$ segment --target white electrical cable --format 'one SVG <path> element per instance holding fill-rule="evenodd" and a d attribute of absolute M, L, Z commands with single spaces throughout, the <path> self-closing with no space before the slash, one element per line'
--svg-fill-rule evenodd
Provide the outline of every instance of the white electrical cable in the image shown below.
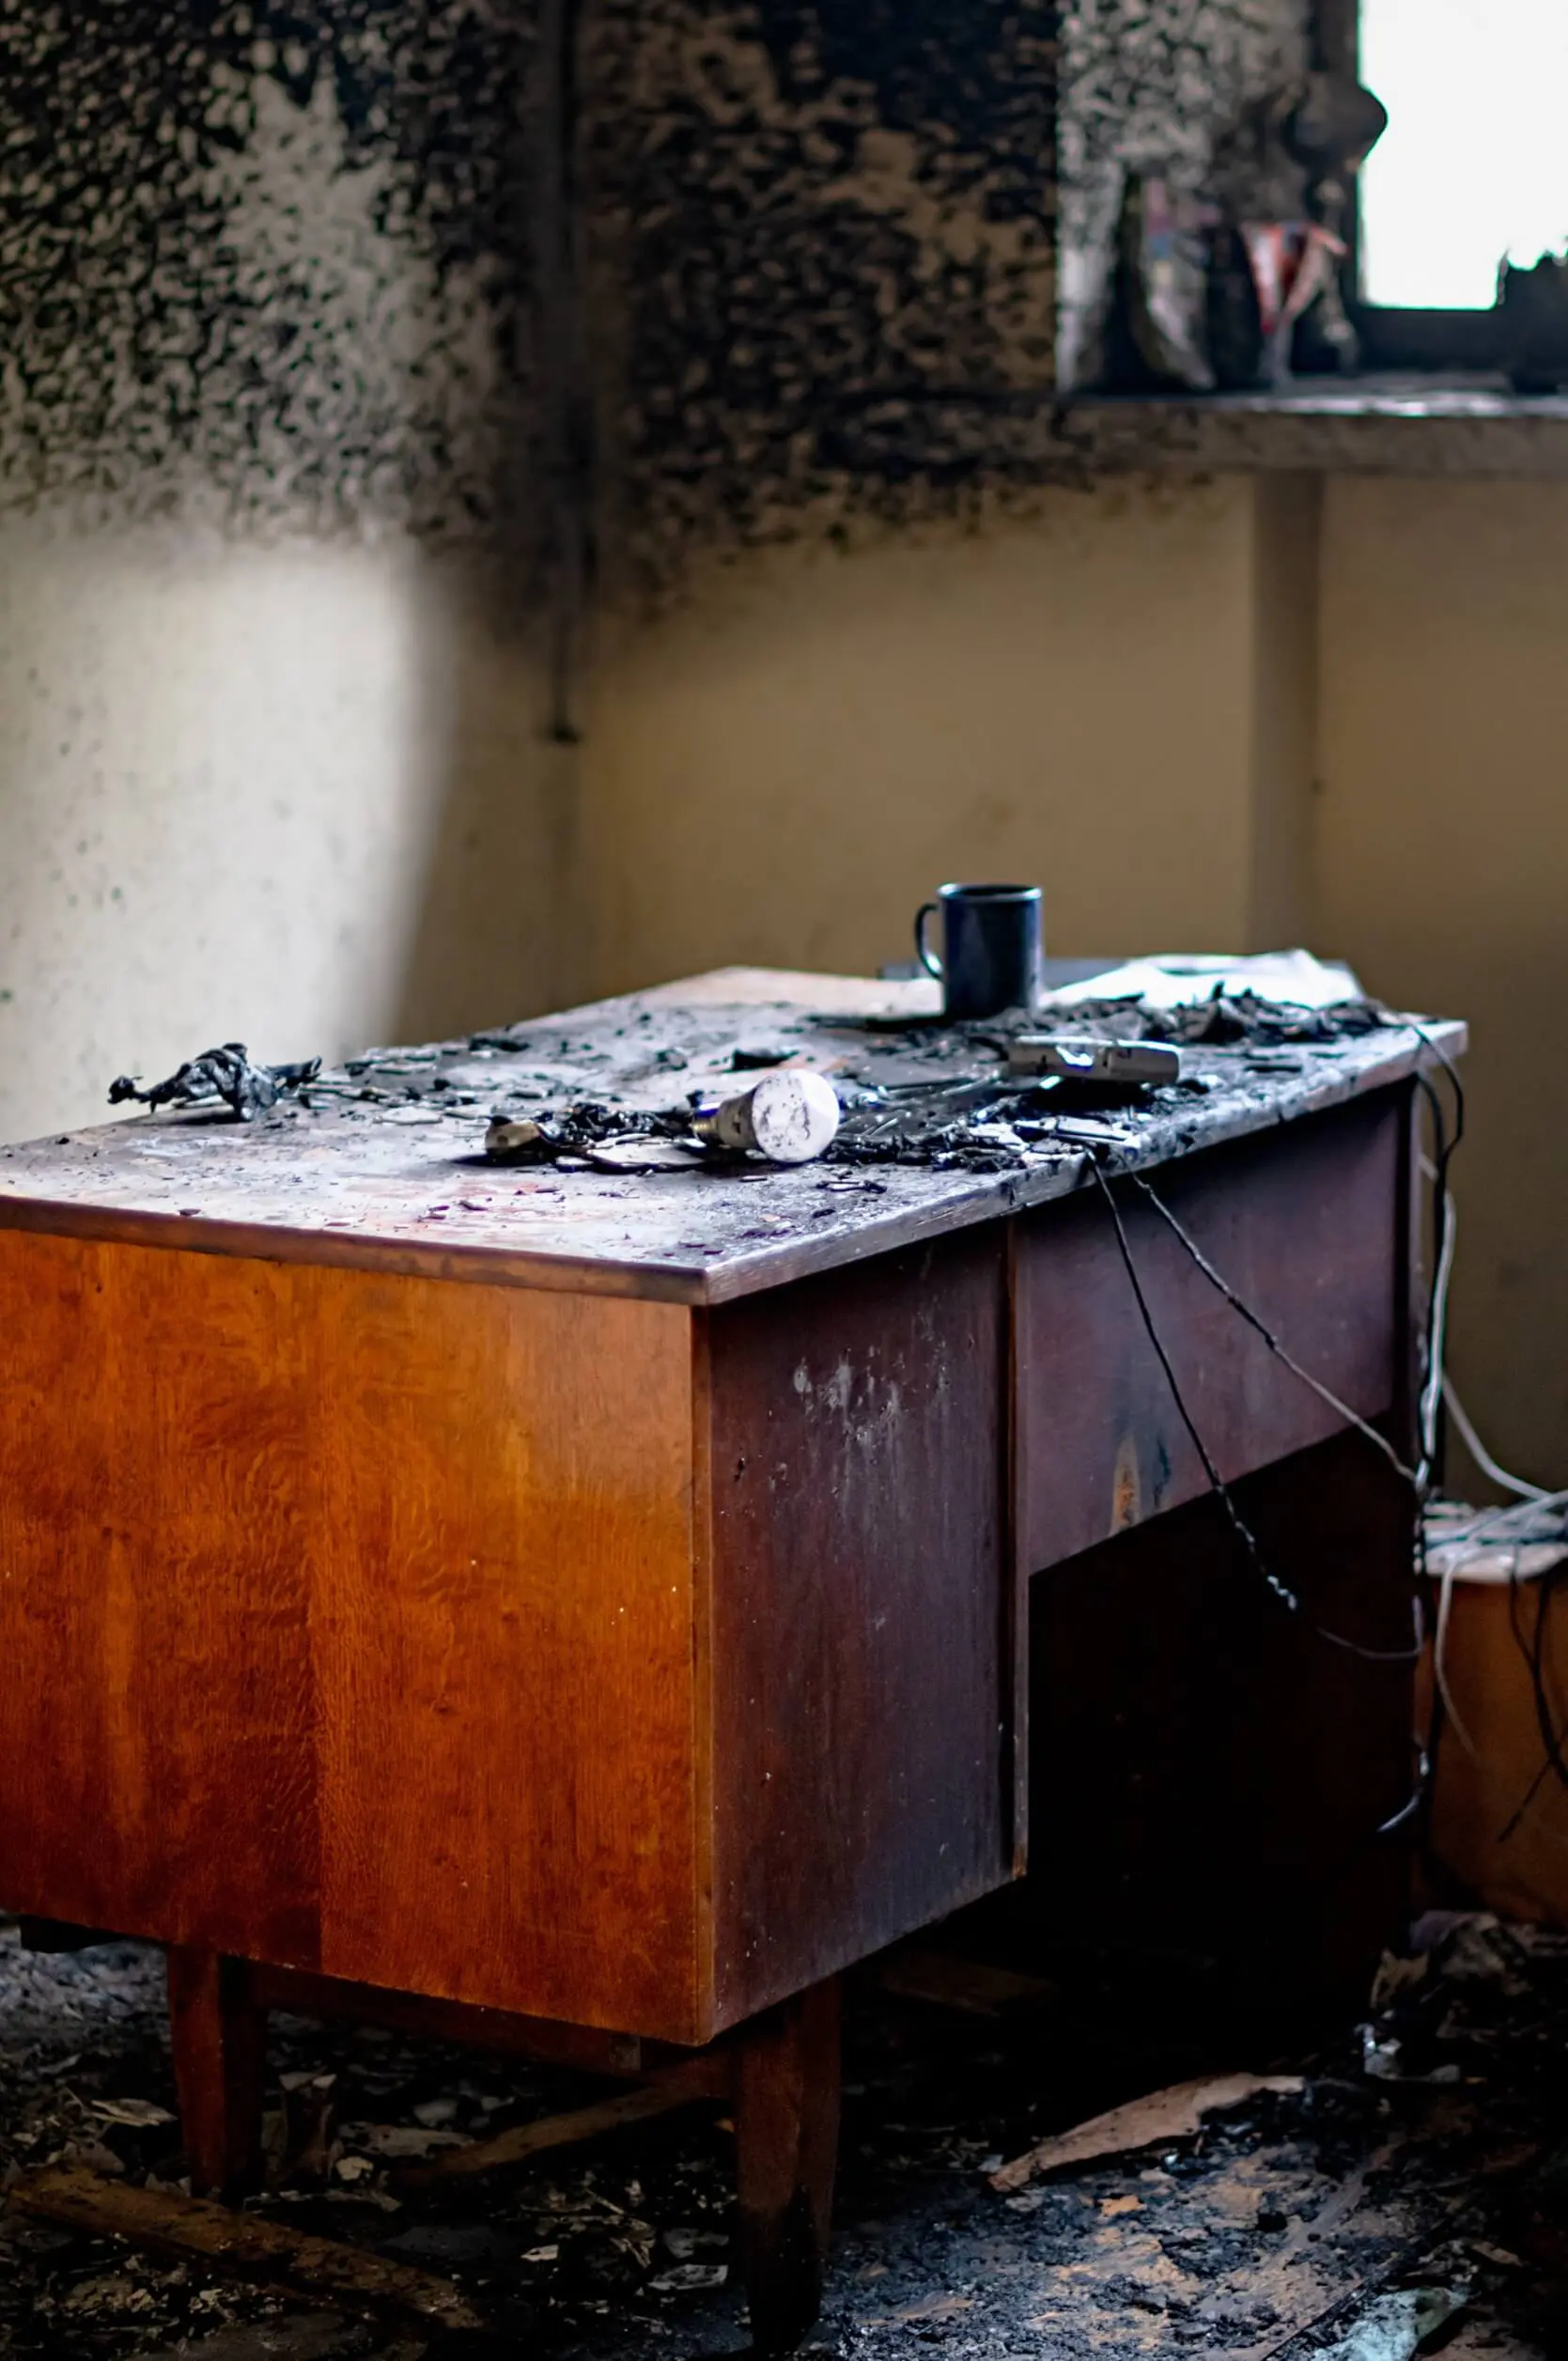
<path fill-rule="evenodd" d="M 1539 1503 L 1550 1497 L 1545 1489 L 1511 1474 L 1500 1467 L 1483 1444 L 1446 1372 L 1442 1375 L 1442 1395 L 1450 1415 L 1474 1462 L 1487 1477 L 1501 1488 L 1514 1493 L 1524 1499 Z"/>
<path fill-rule="evenodd" d="M 1449 1294 L 1454 1257 L 1457 1218 L 1452 1192 L 1445 1192 L 1442 1246 L 1433 1292 L 1431 1324 L 1425 1345 L 1426 1377 L 1421 1399 L 1419 1424 L 1421 1455 L 1417 1473 L 1418 1494 L 1424 1503 L 1436 1451 L 1438 1418 L 1441 1405 Z"/>
<path fill-rule="evenodd" d="M 1532 1540 L 1545 1543 L 1558 1540 L 1568 1546 L 1568 1534 L 1553 1534 L 1540 1531 L 1541 1525 L 1568 1516 L 1568 1490 L 1497 1508 L 1476 1511 L 1442 1538 L 1439 1546 L 1452 1545 L 1457 1547 L 1486 1542 L 1529 1546 Z"/>
<path fill-rule="evenodd" d="M 1447 1677 L 1446 1654 L 1449 1622 L 1452 1607 L 1454 1576 L 1452 1566 L 1446 1568 L 1441 1578 L 1434 1639 L 1434 1673 L 1438 1693 L 1451 1723 L 1467 1753 L 1478 1763 L 1481 1759 L 1480 1750 L 1470 1736 L 1454 1701 Z"/>
<path fill-rule="evenodd" d="M 1339 1415 L 1374 1441 L 1401 1475 L 1413 1482 L 1428 1547 L 1443 1553 L 1434 1643 L 1434 1678 L 1444 1708 L 1465 1749 L 1478 1762 L 1481 1754 L 1459 1713 L 1447 1676 L 1446 1651 L 1455 1582 L 1503 1588 L 1544 1570 L 1539 1561 L 1525 1569 L 1523 1560 L 1544 1546 L 1546 1566 L 1559 1561 L 1554 1540 L 1532 1539 L 1527 1528 L 1557 1513 L 1568 1520 L 1568 1492 L 1554 1495 L 1504 1470 L 1483 1445 L 1445 1371 L 1449 1299 L 1456 1249 L 1457 1213 L 1452 1191 L 1443 1196 L 1442 1243 L 1432 1292 L 1428 1332 L 1423 1342 L 1423 1376 L 1418 1402 L 1419 1467 L 1407 1470 L 1388 1439 L 1296 1360 L 1234 1291 L 1141 1174 L 1131 1178 L 1185 1248 L 1199 1269 L 1260 1335 L 1283 1364 Z M 1500 1487 L 1518 1496 L 1516 1505 L 1445 1519 L 1435 1546 L 1430 1488 L 1441 1411 L 1445 1404 L 1477 1467 Z M 1440 1064 L 1452 1071 L 1449 1061 L 1418 1023 L 1409 1026 Z M 1436 1184 L 1438 1169 L 1422 1151 L 1420 1170 Z M 1497 1550 L 1492 1563 L 1483 1552 L 1487 1542 Z"/>
<path fill-rule="evenodd" d="M 1439 1697 L 1458 1737 L 1473 1760 L 1481 1756 L 1457 1709 L 1448 1679 L 1446 1653 L 1455 1580 L 1511 1589 L 1520 1580 L 1521 1556 L 1530 1543 L 1517 1528 L 1568 1508 L 1568 1494 L 1554 1495 L 1508 1473 L 1485 1448 L 1446 1374 L 1445 1361 L 1448 1305 L 1456 1238 L 1456 1210 L 1452 1193 L 1445 1190 L 1443 1202 L 1443 1242 L 1434 1289 L 1419 1420 L 1421 1456 L 1419 1497 L 1422 1519 L 1428 1519 L 1428 1490 L 1436 1452 L 1438 1417 L 1445 1404 L 1476 1466 L 1502 1489 L 1517 1496 L 1518 1506 L 1483 1513 L 1446 1528 L 1440 1546 L 1444 1552 L 1434 1640 L 1434 1675 Z M 1511 1541 L 1505 1561 L 1501 1549 L 1489 1566 L 1478 1545 Z M 1446 1068 L 1450 1063 L 1419 1024 L 1411 1028 Z M 1435 1182 L 1438 1176 L 1436 1165 L 1422 1153 L 1421 1169 Z M 1478 1551 L 1467 1564 L 1457 1554 L 1467 1547 Z"/>

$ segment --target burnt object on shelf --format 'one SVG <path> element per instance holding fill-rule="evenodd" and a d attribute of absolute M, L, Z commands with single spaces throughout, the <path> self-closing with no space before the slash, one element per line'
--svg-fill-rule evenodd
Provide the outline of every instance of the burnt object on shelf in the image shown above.
<path fill-rule="evenodd" d="M 1568 258 L 1545 254 L 1529 269 L 1503 262 L 1499 278 L 1499 304 L 1504 364 L 1511 386 L 1520 395 L 1549 395 L 1568 383 Z"/>
<path fill-rule="evenodd" d="M 1387 128 L 1389 116 L 1379 98 L 1349 75 L 1317 71 L 1308 78 L 1303 97 L 1285 124 L 1283 144 L 1309 175 L 1307 210 L 1315 226 L 1335 243 L 1343 260 L 1354 207 L 1356 177 Z M 1360 344 L 1346 305 L 1343 272 L 1327 272 L 1313 301 L 1306 306 L 1295 331 L 1291 359 L 1295 372 L 1355 374 L 1361 365 Z"/>
<path fill-rule="evenodd" d="M 1107 364 L 1125 383 L 1210 391 L 1216 381 L 1207 349 L 1205 310 L 1208 271 L 1207 232 L 1215 214 L 1157 175 L 1129 179 L 1121 223 Z"/>

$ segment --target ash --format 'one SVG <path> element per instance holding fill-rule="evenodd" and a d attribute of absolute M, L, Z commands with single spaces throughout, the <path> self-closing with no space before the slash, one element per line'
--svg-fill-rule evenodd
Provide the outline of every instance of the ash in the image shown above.
<path fill-rule="evenodd" d="M 594 1044 L 561 1041 L 554 1060 L 534 1064 L 543 1045 L 540 1024 L 475 1034 L 467 1046 L 471 1055 L 530 1057 L 529 1068 L 504 1083 L 492 1105 L 496 1120 L 529 1119 L 538 1134 L 511 1161 L 574 1163 L 611 1144 L 648 1138 L 688 1142 L 696 1111 L 784 1059 L 811 1064 L 814 1050 L 833 1080 L 844 1112 L 842 1127 L 823 1161 L 854 1166 L 894 1164 L 940 1171 L 1003 1173 L 1044 1160 L 1132 1148 L 1202 1100 L 1270 1076 L 1304 1071 L 1306 1051 L 1324 1056 L 1405 1022 L 1374 1002 L 1358 998 L 1314 1010 L 1218 990 L 1211 1000 L 1170 1010 L 1129 998 L 1082 1002 L 1047 1014 L 1016 1011 L 984 1023 L 810 1016 L 786 1027 L 772 1048 L 735 1041 L 737 1011 L 703 1011 L 714 1037 L 676 1045 L 646 1043 L 652 1058 L 600 1076 L 598 1091 L 585 1091 L 584 1058 L 606 1058 Z M 1164 1087 L 1126 1090 L 1060 1080 L 1022 1081 L 1008 1069 L 1009 1047 L 1017 1035 L 1048 1026 L 1055 1038 L 1172 1043 L 1188 1052 L 1180 1080 Z M 362 1098 L 392 1080 L 411 1097 L 420 1095 L 403 1051 L 353 1060 L 347 1070 Z M 680 1100 L 657 1100 L 649 1083 L 701 1067 L 703 1083 Z M 456 1065 L 427 1077 L 426 1087 L 451 1093 L 473 1079 Z M 734 1171 L 736 1158 L 719 1154 L 708 1158 L 715 1170 Z"/>
<path fill-rule="evenodd" d="M 870 1965 L 852 1980 L 839 2213 L 827 2309 L 808 2353 L 906 2361 L 939 2351 L 959 2361 L 1125 2361 L 1185 2353 L 1300 2361 L 1390 2317 L 1450 2322 L 1451 2355 L 1535 2361 L 1565 2350 L 1568 2282 L 1568 1939 L 1478 1915 L 1429 1917 L 1364 2006 L 1327 2027 L 1294 2017 L 1276 1990 L 1164 1952 L 1099 1954 L 1088 1940 L 1024 1923 L 1025 1887 Z M 642 2125 L 438 2198 L 398 2197 L 387 2151 L 416 2154 L 601 2094 L 582 2078 L 376 2032 L 275 2019 L 270 2055 L 272 2183 L 260 2212 L 453 2277 L 495 2326 L 482 2350 L 566 2361 L 736 2354 L 748 2350 L 731 2246 L 732 2153 L 724 2125 L 695 2114 Z M 0 1926 L 0 2160 L 8 2174 L 60 2157 L 131 2182 L 182 2175 L 156 1952 L 118 1942 L 64 1956 L 32 1954 Z M 51 2357 L 196 2354 L 216 2361 L 352 2354 L 408 2361 L 466 2348 L 418 2324 L 392 2331 L 9 2213 L 0 2216 L 0 2353 Z M 989 2173 L 1050 2133 L 1155 2089 L 1216 2071 L 1302 2073 L 1301 2095 L 1270 2094 L 1208 2118 L 1203 2132 L 998 2193 Z"/>

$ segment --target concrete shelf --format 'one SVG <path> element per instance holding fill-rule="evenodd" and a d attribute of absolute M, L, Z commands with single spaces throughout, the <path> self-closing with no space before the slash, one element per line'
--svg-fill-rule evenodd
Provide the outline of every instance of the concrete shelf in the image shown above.
<path fill-rule="evenodd" d="M 856 467 L 899 474 L 1016 472 L 1047 480 L 1117 472 L 1158 472 L 1192 475 L 1255 471 L 1452 477 L 1568 478 L 1568 395 L 1521 398 L 1499 379 L 1410 375 L 1299 381 L 1286 390 L 1208 395 L 1085 395 L 1058 398 L 1046 390 L 976 394 L 961 390 L 869 401 L 836 425 L 824 456 Z"/>
<path fill-rule="evenodd" d="M 1055 431 L 1102 466 L 1196 470 L 1286 469 L 1332 473 L 1452 476 L 1568 477 L 1568 396 L 1519 397 L 1499 379 L 1413 376 L 1304 380 L 1282 391 L 1178 397 L 1079 397 L 1058 412 Z"/>

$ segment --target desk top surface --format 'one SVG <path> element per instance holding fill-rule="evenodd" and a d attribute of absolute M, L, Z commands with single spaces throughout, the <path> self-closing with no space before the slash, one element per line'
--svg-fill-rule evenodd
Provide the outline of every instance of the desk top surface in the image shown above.
<path fill-rule="evenodd" d="M 448 1043 L 352 1059 L 248 1125 L 208 1111 L 148 1115 L 0 1150 L 0 1225 L 165 1247 L 702 1303 L 727 1300 L 1069 1193 L 1086 1180 L 1085 1149 L 1062 1137 L 997 1158 L 996 1166 L 851 1160 L 641 1173 L 495 1165 L 483 1151 L 488 1118 L 592 1099 L 635 1112 L 746 1088 L 770 1062 L 808 1063 L 831 1070 L 851 1098 L 1001 1077 L 1005 1051 L 982 1027 L 948 1033 L 934 1020 L 934 986 L 735 968 Z M 1108 1170 L 1143 1169 L 1359 1097 L 1465 1048 L 1461 1025 L 1392 1019 L 1358 1035 L 1259 1052 L 1245 1046 L 1184 1048 L 1182 1085 L 1107 1119 L 1126 1136 L 1100 1151 Z M 1034 1018 L 1041 1028 L 1067 1032 L 1083 1020 L 1067 1008 Z"/>

